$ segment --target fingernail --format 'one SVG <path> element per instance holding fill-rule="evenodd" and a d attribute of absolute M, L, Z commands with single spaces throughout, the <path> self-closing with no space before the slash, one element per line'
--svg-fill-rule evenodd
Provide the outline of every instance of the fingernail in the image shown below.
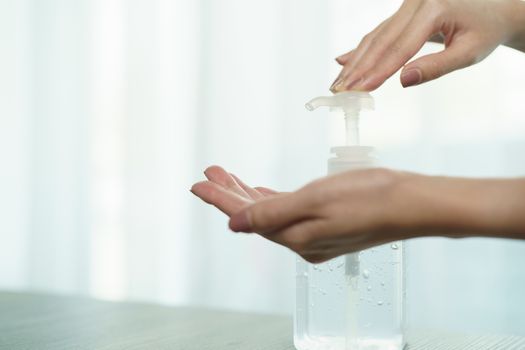
<path fill-rule="evenodd" d="M 197 196 L 199 196 L 198 189 L 198 187 L 194 185 L 189 191 L 194 195 Z"/>
<path fill-rule="evenodd" d="M 341 86 L 342 81 L 341 77 L 338 77 L 333 83 L 330 87 L 330 91 L 335 92 L 336 90 L 336 86 L 337 88 L 340 84 Z"/>
<path fill-rule="evenodd" d="M 412 68 L 405 71 L 401 74 L 400 80 L 403 87 L 407 87 L 419 84 L 422 82 L 422 73 L 420 69 L 416 68 Z"/>
<path fill-rule="evenodd" d="M 203 194 L 203 189 L 204 191 L 203 185 L 207 183 L 207 181 L 202 181 L 194 184 L 193 185 L 190 190 L 190 192 L 199 197 Z"/>
<path fill-rule="evenodd" d="M 230 219 L 229 226 L 232 231 L 237 232 L 251 232 L 251 228 L 252 228 L 250 216 L 248 210 L 247 212 L 246 210 L 239 213 L 232 215 Z"/>
<path fill-rule="evenodd" d="M 333 93 L 337 93 L 346 91 L 347 90 L 346 85 L 346 80 L 341 79 L 331 90 Z"/>

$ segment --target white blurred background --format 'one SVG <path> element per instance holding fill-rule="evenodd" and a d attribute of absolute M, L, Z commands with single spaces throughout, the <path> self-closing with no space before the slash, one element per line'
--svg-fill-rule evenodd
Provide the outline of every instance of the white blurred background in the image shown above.
<path fill-rule="evenodd" d="M 194 305 L 274 313 L 292 313 L 294 290 L 294 254 L 258 237 L 233 234 L 227 230 L 225 216 L 195 199 L 188 191 L 192 183 L 203 179 L 202 170 L 210 164 L 220 164 L 250 183 L 290 191 L 324 174 L 329 147 L 334 144 L 333 129 L 342 126 L 324 111 L 306 112 L 303 102 L 326 92 L 339 69 L 332 58 L 353 48 L 363 35 L 398 8 L 400 1 L 295 0 L 0 0 L 0 289 L 27 290 L 80 294 L 115 300 L 142 300 L 178 305 Z M 401 89 L 397 74 L 375 93 L 377 111 L 362 118 L 363 143 L 378 146 L 383 165 L 431 174 L 474 176 L 525 176 L 525 55 L 502 47 L 482 63 L 420 87 Z M 474 239 L 458 241 L 433 238 L 409 242 L 409 320 L 414 327 L 525 334 L 525 242 Z M 439 46 L 427 46 L 425 52 L 437 50 Z"/>

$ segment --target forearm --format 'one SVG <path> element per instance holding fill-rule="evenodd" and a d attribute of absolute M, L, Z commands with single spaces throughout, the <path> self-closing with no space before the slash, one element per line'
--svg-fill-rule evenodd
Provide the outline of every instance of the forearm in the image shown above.
<path fill-rule="evenodd" d="M 504 43 L 506 47 L 507 46 L 523 52 L 525 53 L 525 1 L 519 0 L 507 0 L 505 22 L 507 22 L 502 25 L 506 25 L 512 28 L 511 33 L 512 33 L 508 39 L 508 41 Z"/>
<path fill-rule="evenodd" d="M 410 228 L 409 232 L 414 236 L 425 236 L 438 235 L 452 237 L 464 237 L 468 236 L 516 238 L 525 239 L 525 178 L 517 179 L 472 179 L 415 175 L 413 179 L 402 185 L 405 198 L 412 205 L 412 213 L 404 219 Z"/>

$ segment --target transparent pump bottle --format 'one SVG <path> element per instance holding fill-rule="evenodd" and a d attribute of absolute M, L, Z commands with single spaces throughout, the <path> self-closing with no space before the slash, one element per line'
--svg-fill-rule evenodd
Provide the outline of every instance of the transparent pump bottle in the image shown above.
<path fill-rule="evenodd" d="M 404 282 L 403 243 L 396 242 L 339 257 L 320 264 L 310 264 L 298 256 L 296 270 L 296 305 L 294 321 L 294 345 L 299 350 L 400 350 L 404 348 L 403 327 L 404 299 Z M 374 109 L 374 102 L 370 94 L 363 92 L 343 92 L 332 96 L 315 98 L 305 105 L 310 111 L 320 106 L 328 106 L 333 111 L 343 111 L 345 116 L 346 132 L 346 145 L 330 149 L 336 155 L 328 160 L 328 174 L 351 170 L 374 167 L 373 147 L 359 146 L 359 112 L 363 109 Z"/>

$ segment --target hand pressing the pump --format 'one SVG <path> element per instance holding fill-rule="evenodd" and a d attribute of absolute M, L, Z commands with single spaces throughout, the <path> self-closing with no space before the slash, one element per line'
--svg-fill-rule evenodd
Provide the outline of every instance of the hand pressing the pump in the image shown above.
<path fill-rule="evenodd" d="M 344 67 L 331 87 L 333 93 L 349 90 L 372 91 L 382 85 L 386 79 L 402 68 L 400 79 L 404 87 L 420 84 L 440 77 L 455 70 L 472 65 L 482 60 L 501 44 L 525 52 L 525 0 L 405 0 L 397 12 L 364 37 L 356 48 L 335 59 Z M 430 54 L 410 61 L 422 47 L 426 41 L 443 42 L 445 47 L 441 52 Z"/>
<path fill-rule="evenodd" d="M 215 206 L 230 217 L 230 228 L 235 232 L 257 233 L 268 239 L 292 249 L 309 262 L 319 263 L 343 254 L 398 240 L 428 236 L 441 236 L 457 238 L 475 236 L 518 238 L 525 239 L 525 179 L 468 179 L 422 175 L 379 168 L 345 172 L 319 179 L 293 192 L 281 193 L 262 187 L 252 188 L 218 166 L 211 166 L 204 173 L 209 180 L 193 184 L 192 192 L 206 202 Z"/>

